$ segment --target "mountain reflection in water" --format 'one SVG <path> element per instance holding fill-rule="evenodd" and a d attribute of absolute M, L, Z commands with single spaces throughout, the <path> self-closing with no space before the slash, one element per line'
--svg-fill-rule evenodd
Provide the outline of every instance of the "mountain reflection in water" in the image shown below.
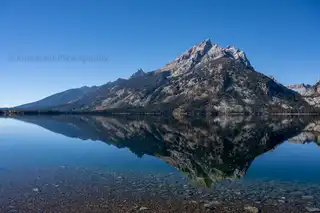
<path fill-rule="evenodd" d="M 41 116 L 17 117 L 16 119 L 26 122 L 35 124 L 56 133 L 64 135 L 68 137 L 77 138 L 84 140 L 98 140 L 115 146 L 119 148 L 127 148 L 138 156 L 149 155 L 159 158 L 182 172 L 192 180 L 198 184 L 210 187 L 215 182 L 226 179 L 238 179 L 245 175 L 250 165 L 257 156 L 274 149 L 278 145 L 287 140 L 295 142 L 302 143 L 313 141 L 317 141 L 317 136 L 314 132 L 320 131 L 320 126 L 318 122 L 312 122 L 307 119 L 289 118 L 281 119 L 279 118 L 263 120 L 250 117 L 220 117 L 204 120 L 183 120 L 152 118 L 135 118 L 92 116 L 76 116 L 65 115 L 61 116 Z"/>

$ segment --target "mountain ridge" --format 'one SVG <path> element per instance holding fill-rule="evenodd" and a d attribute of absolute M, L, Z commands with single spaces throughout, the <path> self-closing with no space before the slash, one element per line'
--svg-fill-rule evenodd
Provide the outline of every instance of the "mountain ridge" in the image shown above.
<path fill-rule="evenodd" d="M 25 104 L 14 107 L 16 109 L 40 109 L 50 107 L 53 105 L 56 105 L 68 103 L 75 101 L 91 90 L 93 90 L 97 88 L 97 86 L 87 87 L 89 86 L 84 86 L 80 88 L 75 88 L 60 92 L 49 96 L 42 99 L 41 100 Z"/>
<path fill-rule="evenodd" d="M 27 105 L 19 106 L 19 109 L 43 106 L 53 110 L 64 111 L 102 111 L 106 110 L 136 108 L 137 110 L 152 109 L 156 111 L 169 110 L 175 113 L 182 113 L 195 110 L 202 113 L 222 112 L 227 113 L 233 112 L 240 113 L 248 113 L 277 112 L 299 110 L 306 110 L 310 105 L 296 92 L 287 88 L 273 79 L 259 72 L 255 71 L 245 53 L 241 50 L 233 46 L 229 46 L 223 48 L 216 44 L 212 44 L 209 38 L 190 48 L 171 62 L 158 69 L 145 73 L 141 68 L 128 79 L 121 79 L 84 91 L 77 89 L 74 96 L 70 95 L 70 91 L 64 91 L 69 93 L 65 99 L 56 101 L 50 95 L 51 100 L 43 104 L 43 100 Z M 64 97 L 65 94 L 58 93 L 54 98 Z"/>
<path fill-rule="evenodd" d="M 319 80 L 316 84 L 312 85 L 301 83 L 303 84 L 298 84 L 288 85 L 288 89 L 289 88 L 295 91 L 301 95 L 310 105 L 315 107 L 320 108 L 320 82 Z"/>

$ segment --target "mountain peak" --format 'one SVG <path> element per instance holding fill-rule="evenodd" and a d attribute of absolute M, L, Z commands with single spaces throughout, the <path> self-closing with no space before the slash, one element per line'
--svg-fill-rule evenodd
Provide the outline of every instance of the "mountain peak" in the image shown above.
<path fill-rule="evenodd" d="M 245 52 L 235 47 L 235 46 L 230 45 L 225 48 L 225 50 L 226 52 L 231 55 L 234 59 L 239 60 L 247 66 L 251 67 L 251 65 L 249 61 L 246 56 Z"/>
<path fill-rule="evenodd" d="M 179 75 L 184 73 L 191 69 L 191 68 L 205 60 L 213 61 L 223 57 L 228 58 L 239 61 L 248 67 L 252 67 L 244 52 L 234 46 L 227 46 L 225 49 L 216 44 L 213 44 L 210 39 L 206 39 L 201 42 L 193 46 L 186 51 L 182 55 L 178 56 L 173 62 L 167 64 L 163 67 L 158 70 L 158 72 L 165 71 L 169 71 L 175 75 Z"/>
<path fill-rule="evenodd" d="M 142 70 L 144 69 L 139 68 L 141 69 L 136 70 L 138 71 L 136 72 L 135 73 L 131 75 L 130 79 L 133 78 L 144 76 L 146 73 Z"/>
<path fill-rule="evenodd" d="M 293 84 L 287 85 L 288 88 L 293 90 L 298 89 L 302 89 L 300 88 L 307 89 L 312 88 L 312 86 L 308 84 L 302 83 L 298 84 Z"/>
<path fill-rule="evenodd" d="M 213 45 L 210 39 L 206 39 L 204 40 L 199 44 L 203 44 L 212 46 Z"/>

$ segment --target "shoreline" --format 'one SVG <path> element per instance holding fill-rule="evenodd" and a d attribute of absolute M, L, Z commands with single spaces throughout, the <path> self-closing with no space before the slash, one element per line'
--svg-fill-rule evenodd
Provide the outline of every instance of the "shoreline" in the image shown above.
<path fill-rule="evenodd" d="M 207 113 L 187 112 L 175 113 L 172 111 L 155 112 L 149 111 L 116 111 L 118 110 L 110 111 L 52 111 L 30 110 L 0 110 L 0 116 L 5 117 L 19 116 L 38 115 L 88 115 L 123 116 L 129 115 L 150 116 L 159 116 L 182 117 L 200 117 L 213 116 L 211 117 L 220 116 L 231 116 L 229 117 L 236 116 L 320 116 L 320 112 L 282 112 L 250 113 L 236 113 L 238 112 L 223 113 L 219 112 Z"/>

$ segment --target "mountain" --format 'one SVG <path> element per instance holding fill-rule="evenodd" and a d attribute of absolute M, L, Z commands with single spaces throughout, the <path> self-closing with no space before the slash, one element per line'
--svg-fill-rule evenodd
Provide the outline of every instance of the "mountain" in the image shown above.
<path fill-rule="evenodd" d="M 33 110 L 42 109 L 53 108 L 51 107 L 67 104 L 69 104 L 76 101 L 80 99 L 87 93 L 91 91 L 93 91 L 98 87 L 85 87 L 87 86 L 75 89 L 72 89 L 55 94 L 45 98 L 38 101 L 14 107 L 16 109 L 24 109 Z"/>
<path fill-rule="evenodd" d="M 141 70 L 134 74 L 128 79 L 119 79 L 96 88 L 78 96 L 70 98 L 68 101 L 61 101 L 58 97 L 56 102 L 50 101 L 46 106 L 52 105 L 52 109 L 66 111 L 72 110 L 81 111 L 122 110 L 134 109 L 140 111 L 146 110 L 157 111 L 168 110 L 176 114 L 180 114 L 184 112 L 197 111 L 205 113 L 216 112 L 239 112 L 243 113 L 266 112 L 277 112 L 299 110 L 307 109 L 309 106 L 300 95 L 261 73 L 255 71 L 244 52 L 232 46 L 222 48 L 216 44 L 212 44 L 210 40 L 205 40 L 200 43 L 195 45 L 179 56 L 173 61 L 154 71 L 146 73 Z"/>
<path fill-rule="evenodd" d="M 15 117 L 19 120 L 35 124 L 54 132 L 73 138 L 79 138 L 83 140 L 98 140 L 115 146 L 119 148 L 127 148 L 139 157 L 146 155 L 155 156 L 181 171 L 191 179 L 202 185 L 210 186 L 214 183 L 226 179 L 237 179 L 244 176 L 254 159 L 258 156 L 273 149 L 286 140 L 300 133 L 303 128 L 307 125 L 308 121 L 296 119 L 290 119 L 282 120 L 278 117 L 277 119 L 256 120 L 249 117 L 219 117 L 209 120 L 176 120 L 168 119 L 164 120 L 157 117 L 155 119 L 131 118 L 127 118 L 96 116 L 77 116 L 64 115 L 60 116 L 35 116 Z"/>
<path fill-rule="evenodd" d="M 302 95 L 307 102 L 311 105 L 316 107 L 320 107 L 320 81 L 313 86 L 304 84 L 298 84 L 290 85 L 287 87 L 297 92 Z"/>
<path fill-rule="evenodd" d="M 146 73 L 140 68 L 141 69 L 137 69 L 139 70 L 135 73 L 131 75 L 130 79 L 138 77 L 141 77 L 146 75 Z"/>
<path fill-rule="evenodd" d="M 172 62 L 157 70 L 158 71 L 169 71 L 175 76 L 187 73 L 194 67 L 202 62 L 205 63 L 209 63 L 222 58 L 229 59 L 239 62 L 243 64 L 249 68 L 252 68 L 251 65 L 244 52 L 238 49 L 233 46 L 229 46 L 226 48 L 221 47 L 216 44 L 212 44 L 210 40 L 205 40 L 200 43 L 196 45 L 189 49 L 180 56 L 178 57 Z"/>

